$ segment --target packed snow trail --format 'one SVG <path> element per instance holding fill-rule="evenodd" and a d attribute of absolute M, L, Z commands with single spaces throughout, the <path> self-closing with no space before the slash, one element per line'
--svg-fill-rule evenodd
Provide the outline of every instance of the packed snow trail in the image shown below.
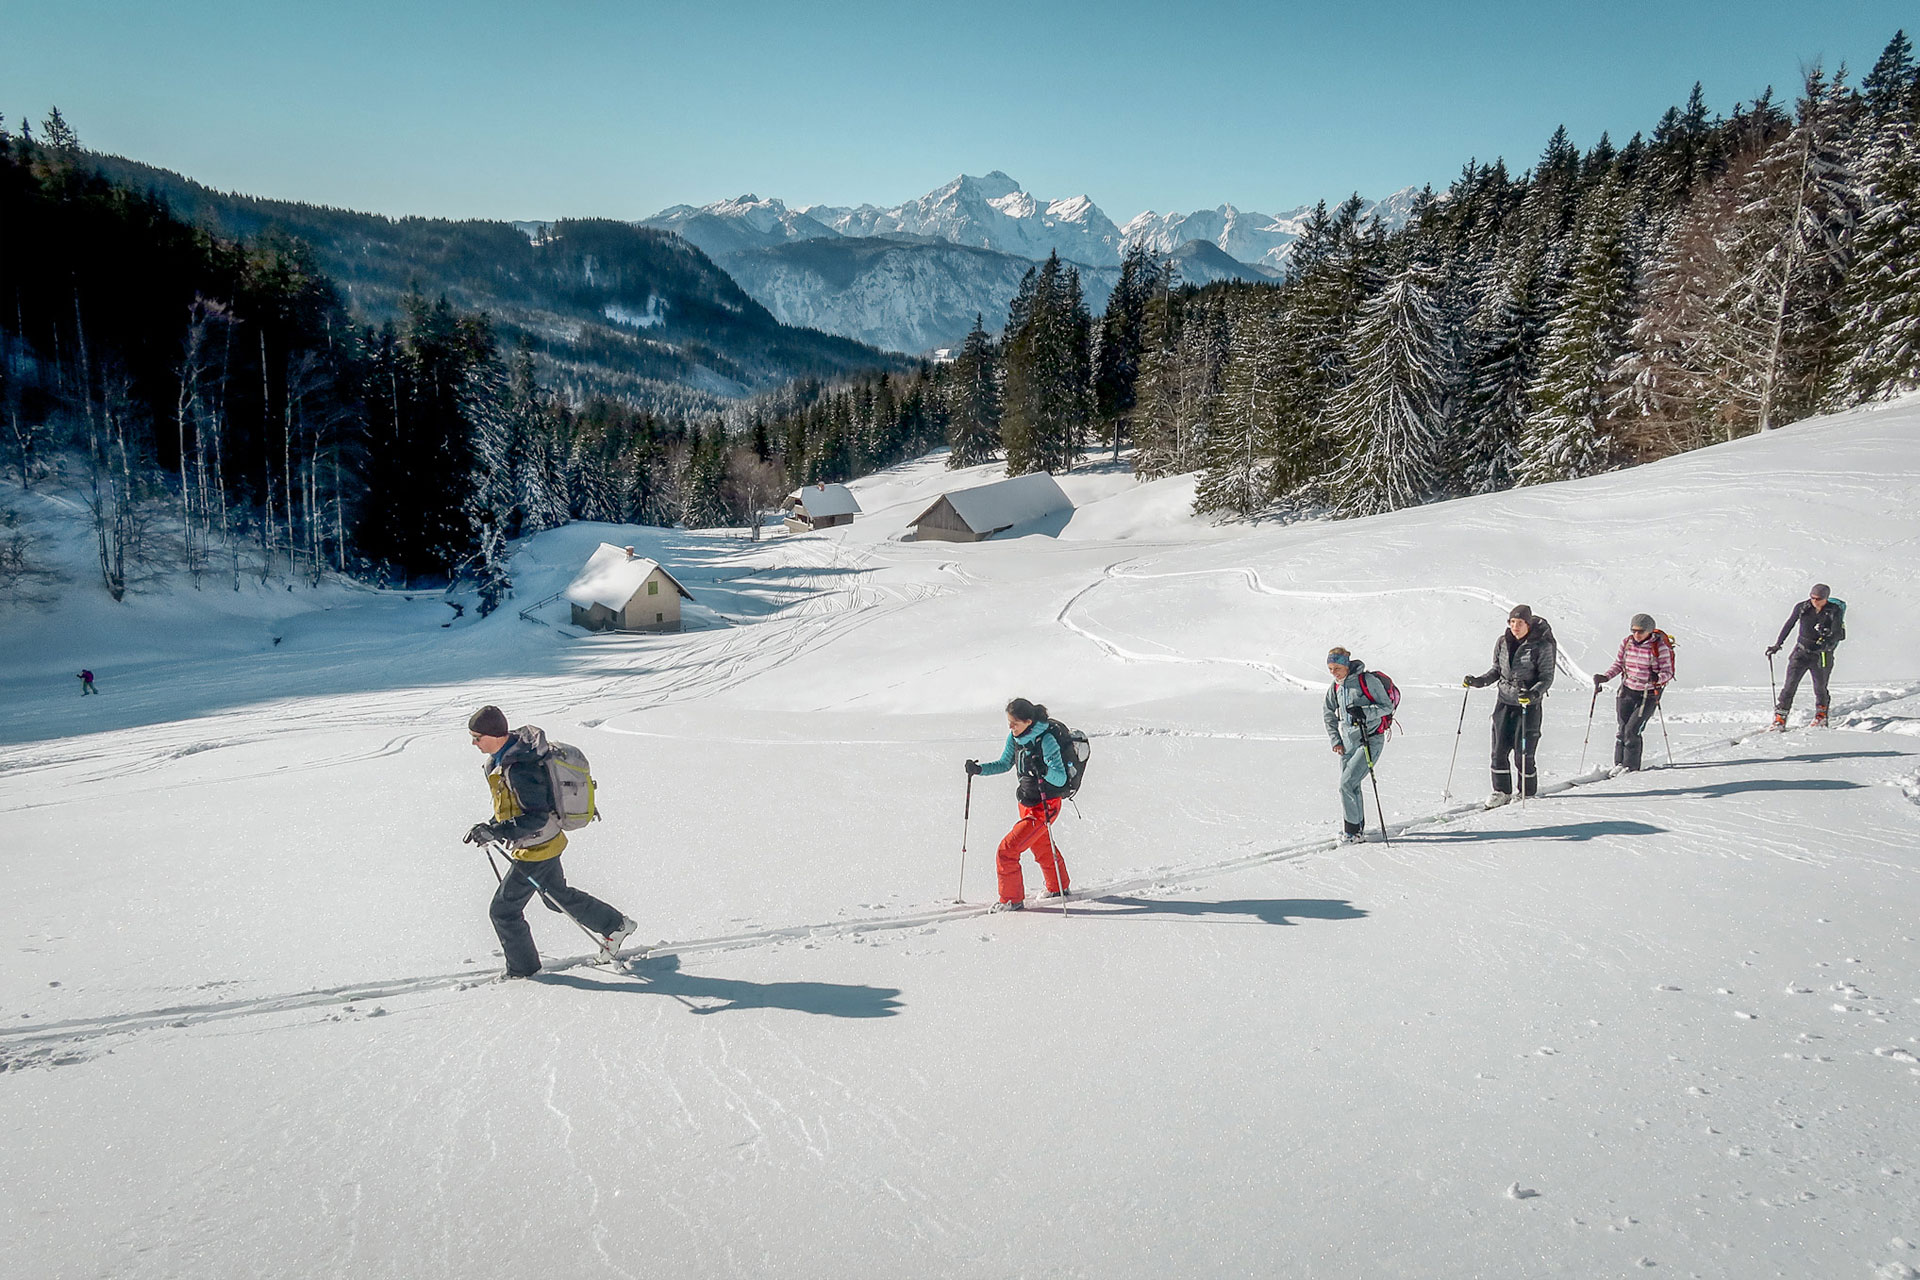
<path fill-rule="evenodd" d="M 445 627 L 442 601 L 342 588 L 154 592 L 111 607 L 78 590 L 31 616 L 2 612 L 0 787 L 11 819 L 0 1012 L 0 1128 L 25 1178 L 0 1189 L 0 1226 L 15 1271 L 48 1278 L 277 1275 L 426 1280 L 488 1274 L 771 1275 L 1356 1275 L 1863 1275 L 1905 1264 L 1920 1233 L 1908 1153 L 1920 1147 L 1920 849 L 1920 604 L 1902 548 L 1920 537 L 1920 403 L 1810 423 L 1632 471 L 1347 522 L 1209 526 L 1191 519 L 1192 477 L 1142 484 L 1110 470 L 1061 477 L 1079 509 L 1061 534 L 924 546 L 894 540 L 911 509 L 988 474 L 926 459 L 856 483 L 869 516 L 826 539 L 570 526 L 521 543 L 514 574 L 529 601 L 552 593 L 601 540 L 648 545 L 691 578 L 695 629 L 677 637 L 583 638 L 500 614 Z M 531 982 L 491 982 L 490 872 L 457 835 L 486 810 L 465 716 L 486 701 L 591 753 L 608 815 L 568 851 L 569 879 L 679 942 L 622 972 L 583 964 L 572 925 L 534 911 L 549 969 Z M 1608 658 L 1629 615 L 1647 610 L 1680 639 L 1681 683 L 1666 709 L 1677 767 L 1574 786 L 1587 690 L 1550 701 L 1541 798 L 1491 812 L 1436 800 L 1457 742 L 1463 796 L 1484 777 L 1484 694 L 1462 739 L 1460 672 L 1481 669 L 1509 599 L 1549 616 L 1575 669 Z M 953 905 L 965 758 L 998 748 L 1014 693 L 1096 732 L 1100 772 L 1060 836 L 1082 897 L 1008 916 L 982 915 L 1011 788 L 975 787 L 964 907 Z M 1334 768 L 1319 718 L 1320 660 L 1334 642 L 1392 674 L 1408 695 L 1379 779 L 1394 841 L 1335 848 Z M 1763 644 L 1813 579 L 1851 600 L 1835 730 L 1766 736 Z M 73 529 L 74 583 L 92 572 L 90 530 Z M 82 666 L 102 677 L 98 699 L 71 689 Z"/>
<path fill-rule="evenodd" d="M 471 969 L 442 975 L 379 980 L 308 992 L 167 1007 L 106 1017 L 0 1027 L 0 1068 L 62 1062 L 61 1046 L 114 1036 L 321 1007 L 352 1005 L 439 990 L 466 989 L 491 981 L 498 969 Z M 1222 874 L 1329 853 L 1337 855 L 1357 847 L 1322 838 L 1194 865 L 1171 865 L 1150 874 L 1101 883 L 1078 884 L 1067 902 L 1029 901 L 1027 910 L 1036 914 L 1099 913 L 1101 903 L 1203 882 Z M 644 961 L 800 941 L 811 941 L 941 925 L 988 915 L 994 905 L 983 901 L 891 916 L 787 926 L 730 935 L 663 942 L 646 948 Z M 1920 683 L 1894 690 L 1862 696 L 1834 709 L 1835 727 L 1806 732 L 1828 733 L 1877 722 L 1862 714 L 1873 707 L 1920 696 Z M 1389 826 L 1389 839 L 1455 826 L 1486 811 L 1478 803 L 1457 805 Z M 1729 761 L 1702 757 L 1725 752 L 1754 738 L 1748 734 L 1694 747 L 1676 756 L 1676 766 L 1710 769 Z M 1531 802 L 1612 780 L 1603 770 L 1542 785 L 1537 796 L 1508 807 L 1508 816 L 1518 816 Z M 1636 834 L 1635 830 L 1616 828 L 1585 833 L 1534 829 L 1532 837 L 1542 839 L 1590 839 L 1609 834 Z M 543 973 L 558 973 L 598 964 L 595 957 L 584 955 L 544 961 Z M 1690 778 L 1684 793 L 1711 793 L 1712 781 Z M 1727 782 L 1725 794 L 1739 794 L 1739 780 Z M 1654 764 L 1637 777 L 1643 780 L 1664 768 Z"/>

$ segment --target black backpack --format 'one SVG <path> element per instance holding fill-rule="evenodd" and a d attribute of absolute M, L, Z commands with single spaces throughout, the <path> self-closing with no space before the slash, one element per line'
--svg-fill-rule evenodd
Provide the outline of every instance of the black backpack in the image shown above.
<path fill-rule="evenodd" d="M 1049 731 L 1054 738 L 1068 775 L 1066 784 L 1056 789 L 1041 778 L 1042 791 L 1051 799 L 1070 800 L 1076 795 L 1084 779 L 1086 766 L 1090 757 L 1090 744 L 1084 733 L 1070 729 L 1057 719 L 1049 719 Z"/>

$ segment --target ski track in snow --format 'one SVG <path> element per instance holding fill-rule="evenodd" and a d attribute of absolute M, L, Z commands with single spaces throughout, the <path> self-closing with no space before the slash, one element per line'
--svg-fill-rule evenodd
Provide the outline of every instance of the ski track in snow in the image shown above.
<path fill-rule="evenodd" d="M 1239 666 L 1261 672 L 1281 685 L 1308 691 L 1318 691 L 1326 681 L 1321 676 L 1301 677 L 1276 664 L 1250 659 L 1198 656 L 1168 651 L 1146 652 L 1126 647 L 1091 630 L 1070 616 L 1075 606 L 1093 592 L 1116 581 L 1140 581 L 1226 575 L 1239 578 L 1252 593 L 1282 598 L 1336 601 L 1414 596 L 1450 595 L 1496 606 L 1504 611 L 1517 603 L 1491 591 L 1466 586 L 1416 587 L 1369 590 L 1335 590 L 1273 587 L 1267 584 L 1253 567 L 1243 566 L 1160 572 L 1129 571 L 1126 566 L 1145 558 L 1137 556 L 1107 565 L 1101 578 L 1075 592 L 1060 609 L 1055 620 L 1120 662 L 1207 665 L 1211 664 Z M 1560 666 L 1578 679 L 1591 679 L 1561 651 Z"/>
<path fill-rule="evenodd" d="M 71 1065 L 87 1059 L 74 1048 L 91 1041 L 245 1018 L 292 1014 L 317 1008 L 353 1007 L 407 996 L 493 985 L 494 967 L 434 975 L 380 980 L 241 1000 L 179 1005 L 119 1014 L 0 1028 L 0 1071 L 40 1065 Z M 827 923 L 792 925 L 664 943 L 607 971 L 643 981 L 647 959 L 733 951 L 791 943 L 927 928 L 987 916 L 992 905 L 983 902 Z M 1098 914 L 1102 900 L 1193 883 L 1226 873 L 1344 851 L 1336 840 L 1316 839 L 1205 862 L 1170 866 L 1089 887 L 1079 887 L 1064 904 L 1031 904 L 1027 911 L 1039 914 Z M 1841 728 L 1874 720 L 1862 714 L 1874 706 L 1920 695 L 1920 683 L 1870 693 L 1833 709 Z M 1485 812 L 1480 804 L 1454 805 L 1391 827 L 1389 837 L 1436 829 Z M 1739 745 L 1766 732 L 1759 727 L 1734 737 L 1703 743 L 1678 754 L 1692 765 L 1713 764 L 1698 757 Z M 1610 779 L 1602 769 L 1541 786 L 1538 796 L 1551 796 Z M 545 962 L 542 973 L 558 973 L 597 965 L 594 957 L 578 956 Z M 1813 863 L 1790 842 L 1762 842 L 1774 856 Z M 1754 848 L 1745 827 L 1734 823 L 1723 833 L 1728 841 Z M 1354 848 L 1405 858 L 1410 852 L 1370 841 Z M 1920 775 L 1894 782 L 1920 804 Z M 1888 837 L 1889 847 L 1904 847 L 1905 832 Z M 1532 922 L 1515 918 L 1514 929 L 1533 929 Z M 380 1017 L 386 1010 L 377 1005 L 367 1015 Z"/>

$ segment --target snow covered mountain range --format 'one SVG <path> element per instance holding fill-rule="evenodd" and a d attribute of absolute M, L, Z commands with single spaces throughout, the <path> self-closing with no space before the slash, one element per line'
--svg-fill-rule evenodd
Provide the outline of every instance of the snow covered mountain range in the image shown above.
<path fill-rule="evenodd" d="M 1230 204 L 1189 213 L 1143 212 L 1120 227 L 1086 195 L 1053 200 L 1034 196 L 1001 170 L 981 176 L 961 175 L 939 188 L 895 207 L 818 205 L 791 208 L 779 199 L 747 195 L 702 206 L 675 205 L 643 221 L 643 225 L 677 232 L 710 255 L 779 319 L 911 353 L 956 344 L 977 312 L 994 328 L 1026 266 L 1054 252 L 1080 266 L 1090 305 L 1102 305 L 1125 250 L 1138 242 L 1160 255 L 1174 255 L 1183 280 L 1201 284 L 1224 278 L 1277 279 L 1313 208 L 1307 205 L 1277 216 L 1239 209 Z M 1365 207 L 1364 214 L 1396 229 L 1407 220 L 1416 191 L 1410 187 Z M 952 251 L 954 246 L 1001 255 L 997 260 Z"/>

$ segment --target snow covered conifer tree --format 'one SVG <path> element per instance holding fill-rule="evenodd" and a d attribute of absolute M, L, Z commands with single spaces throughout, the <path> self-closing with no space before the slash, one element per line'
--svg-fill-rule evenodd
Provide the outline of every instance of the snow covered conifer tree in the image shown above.
<path fill-rule="evenodd" d="M 1539 372 L 1529 391 L 1530 410 L 1521 436 L 1521 456 L 1516 478 L 1520 484 L 1534 484 L 1592 474 L 1612 466 L 1616 453 L 1608 424 L 1611 373 L 1627 347 L 1628 330 L 1632 322 L 1633 265 L 1627 252 L 1626 191 L 1620 179 L 1610 176 L 1583 201 L 1578 249 L 1562 306 L 1549 325 L 1541 350 Z"/>
<path fill-rule="evenodd" d="M 952 468 L 972 467 L 991 460 L 1000 447 L 1001 413 L 1001 389 L 993 345 L 978 316 L 950 370 L 948 437 L 951 450 L 947 465 Z"/>
<path fill-rule="evenodd" d="M 491 514 L 483 512 L 477 522 L 477 543 L 475 579 L 478 598 L 478 613 L 482 618 L 490 615 L 511 591 L 512 583 L 509 573 L 509 552 L 504 532 Z"/>
<path fill-rule="evenodd" d="M 1268 291 L 1237 299 L 1230 312 L 1231 340 L 1209 426 L 1199 455 L 1202 469 L 1193 506 L 1196 514 L 1221 513 L 1247 518 L 1272 497 L 1271 455 L 1282 377 L 1280 315 Z"/>
<path fill-rule="evenodd" d="M 1860 191 L 1865 212 L 1852 240 L 1847 276 L 1839 301 L 1835 369 L 1822 403 L 1835 410 L 1920 387 L 1920 122 L 1920 76 L 1903 33 L 1898 32 L 1862 85 L 1869 134 L 1860 165 Z"/>
<path fill-rule="evenodd" d="M 1850 96 L 1838 78 L 1828 82 L 1817 70 L 1809 76 L 1794 127 L 1773 143 L 1748 173 L 1741 189 L 1740 220 L 1728 250 L 1735 282 L 1715 300 L 1723 320 L 1716 335 L 1719 361 L 1730 371 L 1725 383 L 1729 397 L 1760 432 L 1772 429 L 1809 411 L 1832 336 L 1833 306 L 1843 274 L 1859 201 L 1850 142 Z"/>
<path fill-rule="evenodd" d="M 1345 516 L 1358 516 L 1390 511 L 1421 503 L 1433 495 L 1439 476 L 1438 450 L 1446 428 L 1448 372 L 1442 345 L 1441 319 L 1434 301 L 1438 282 L 1430 267 L 1411 261 L 1394 274 L 1383 289 L 1363 306 L 1351 339 L 1350 381 L 1337 392 L 1328 414 L 1329 426 L 1344 457 L 1326 483 L 1330 503 Z"/>
<path fill-rule="evenodd" d="M 1160 285 L 1159 274 L 1168 268 L 1156 265 L 1143 243 L 1128 246 L 1122 262 L 1120 276 L 1111 294 L 1099 329 L 1094 374 L 1095 409 L 1117 457 L 1137 400 L 1137 382 L 1146 342 L 1147 307 Z"/>
<path fill-rule="evenodd" d="M 1137 445 L 1134 474 L 1149 479 L 1194 470 L 1199 464 L 1199 447 L 1206 436 L 1226 349 L 1224 322 L 1215 303 L 1185 302 L 1171 292 L 1154 301 L 1149 311 L 1150 346 L 1142 365 L 1134 423 Z"/>

